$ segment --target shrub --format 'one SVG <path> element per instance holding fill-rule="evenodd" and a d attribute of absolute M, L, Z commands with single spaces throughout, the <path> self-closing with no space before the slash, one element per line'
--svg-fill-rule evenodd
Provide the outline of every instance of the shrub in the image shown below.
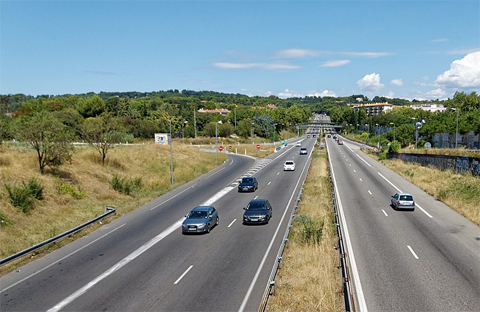
<path fill-rule="evenodd" d="M 121 178 L 116 175 L 112 178 L 111 186 L 112 184 L 113 189 L 121 193 L 123 193 L 127 195 L 130 195 L 135 189 L 139 189 L 141 186 L 142 179 L 140 177 L 132 180 L 125 178 Z"/>
<path fill-rule="evenodd" d="M 27 184 L 22 181 L 22 186 L 4 184 L 9 195 L 11 203 L 14 207 L 21 208 L 22 212 L 28 214 L 33 207 L 33 199 L 42 200 L 43 198 L 43 186 L 37 181 L 32 177 Z"/>
<path fill-rule="evenodd" d="M 312 218 L 308 216 L 300 215 L 295 220 L 295 224 L 299 227 L 296 231 L 297 235 L 299 235 L 298 240 L 297 238 L 298 243 L 305 244 L 318 244 L 321 242 L 323 235 L 323 228 L 324 224 L 323 220 L 317 220 Z"/>
<path fill-rule="evenodd" d="M 62 182 L 58 184 L 57 189 L 60 194 L 65 194 L 69 195 L 75 199 L 81 199 L 85 197 L 86 195 L 84 191 L 78 190 L 73 186 L 67 183 L 64 183 Z"/>
<path fill-rule="evenodd" d="M 395 140 L 390 143 L 388 152 L 391 153 L 398 153 L 399 149 L 400 151 L 401 145 L 397 140 Z"/>
<path fill-rule="evenodd" d="M 0 214 L 0 228 L 3 227 L 10 225 L 11 223 L 1 212 Z"/>

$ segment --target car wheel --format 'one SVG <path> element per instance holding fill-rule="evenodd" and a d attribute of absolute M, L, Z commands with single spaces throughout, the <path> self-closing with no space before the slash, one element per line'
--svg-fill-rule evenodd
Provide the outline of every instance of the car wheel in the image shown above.
<path fill-rule="evenodd" d="M 217 226 L 219 223 L 219 219 L 217 216 L 215 225 Z"/>

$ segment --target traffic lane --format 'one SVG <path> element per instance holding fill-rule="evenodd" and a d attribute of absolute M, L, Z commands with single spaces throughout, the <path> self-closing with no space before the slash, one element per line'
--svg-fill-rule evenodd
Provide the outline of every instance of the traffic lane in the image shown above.
<path fill-rule="evenodd" d="M 198 205 L 200 200 L 204 200 L 207 194 L 212 191 L 212 184 L 211 173 L 195 181 L 197 188 L 186 188 L 187 192 L 178 196 L 174 195 L 168 199 L 168 194 L 156 200 L 154 205 L 146 205 L 158 208 L 154 210 L 142 208 L 111 223 L 118 226 L 111 233 L 103 237 L 96 237 L 103 229 L 97 231 L 72 243 L 48 256 L 19 269 L 16 273 L 12 273 L 0 279 L 2 292 L 2 296 L 8 297 L 8 301 L 2 301 L 2 310 L 7 309 L 33 310 L 42 309 L 43 305 L 51 306 L 111 267 L 147 241 L 178 220 L 194 205 Z M 236 166 L 228 167 L 223 172 L 222 179 L 230 179 L 234 175 L 238 175 L 237 170 L 243 170 L 245 166 L 254 162 L 250 159 L 244 161 L 242 156 L 235 162 Z M 29 300 L 25 300 L 25 293 L 28 293 Z M 70 250 L 72 253 L 65 254 L 64 250 Z M 71 245 L 77 247 L 72 252 Z M 9 288 L 14 283 L 19 284 Z M 87 245 L 86 249 L 81 245 Z M 205 188 L 201 183 L 205 183 Z"/>
<path fill-rule="evenodd" d="M 478 294 L 475 293 L 478 285 L 478 275 L 474 277 L 467 275 L 468 279 L 464 281 L 461 275 L 465 275 L 465 271 L 473 271 L 478 272 L 478 255 L 473 254 L 467 255 L 468 260 L 457 256 L 465 254 L 466 250 L 457 250 L 455 241 L 440 249 L 443 254 L 438 255 L 433 253 L 428 263 L 441 262 L 448 258 L 447 262 L 442 264 L 442 268 L 439 272 L 445 271 L 457 273 L 444 275 L 451 275 L 445 280 L 440 277 L 434 279 L 437 286 L 441 284 L 446 293 L 439 291 L 426 294 L 430 302 L 428 305 L 428 310 L 437 310 L 443 307 L 449 306 L 453 309 L 457 309 L 462 306 L 462 300 L 466 302 L 470 301 L 478 302 L 473 298 L 478 298 Z M 437 229 L 438 232 L 445 232 L 431 220 L 420 213 L 398 212 L 391 210 L 390 219 L 395 221 L 390 225 L 391 232 L 406 236 L 405 241 L 410 243 L 404 251 L 408 250 L 416 260 L 418 250 L 423 252 L 428 251 L 432 254 L 432 249 L 440 250 L 437 243 L 433 244 L 433 249 L 431 241 L 437 239 L 445 243 L 453 239 L 445 237 L 439 233 L 432 235 L 429 233 L 423 233 L 427 229 Z M 370 179 L 366 178 L 363 183 L 360 180 L 352 179 L 355 183 L 368 184 Z M 455 296 L 455 298 L 450 298 L 460 289 L 464 289 L 461 296 Z M 380 308 L 387 308 L 390 301 L 380 304 Z M 370 248 L 370 251 L 375 254 L 382 251 Z M 432 266 L 425 268 L 432 273 Z M 423 289 L 428 289 L 430 285 L 423 285 Z M 353 218 L 358 222 L 360 215 Z M 469 287 L 465 284 L 472 284 L 476 287 Z M 455 248 L 454 251 L 448 252 L 449 248 Z M 420 269 L 419 276 L 425 275 Z M 368 275 L 376 274 L 376 269 Z M 373 217 L 369 216 L 366 221 L 370 221 Z M 407 217 L 407 222 L 401 217 Z M 426 280 L 432 281 L 431 275 L 428 276 L 431 278 Z M 355 189 L 354 185 L 348 189 Z M 413 235 L 406 235 L 403 233 L 410 233 Z M 363 185 L 356 187 L 362 189 Z M 381 234 L 375 233 L 375 237 Z M 370 178 L 377 178 L 375 175 Z M 455 265 L 451 265 L 461 263 L 461 265 Z M 472 258 L 477 260 L 470 261 Z M 478 248 L 475 252 L 478 254 Z M 361 176 L 362 171 L 359 170 Z M 449 253 L 448 257 L 445 253 Z M 379 284 L 377 280 L 375 284 Z"/>
<path fill-rule="evenodd" d="M 221 200 L 227 203 L 235 202 L 237 206 L 227 218 L 227 231 L 222 234 L 218 244 L 214 244 L 202 258 L 192 260 L 192 269 L 186 267 L 187 273 L 181 280 L 153 309 L 185 311 L 191 310 L 222 311 L 239 310 L 245 300 L 245 311 L 256 310 L 259 304 L 278 251 L 292 207 L 292 194 L 288 195 L 288 189 L 292 189 L 293 180 L 277 178 L 273 187 L 263 189 L 259 197 L 269 199 L 273 207 L 273 216 L 269 223 L 264 225 L 243 225 L 241 220 L 243 213 L 242 205 L 243 199 L 241 194 L 231 194 L 239 199 L 225 198 Z M 246 298 L 250 287 L 252 287 L 250 296 Z M 289 208 L 285 205 L 290 203 Z M 278 189 L 282 190 L 280 195 Z"/>

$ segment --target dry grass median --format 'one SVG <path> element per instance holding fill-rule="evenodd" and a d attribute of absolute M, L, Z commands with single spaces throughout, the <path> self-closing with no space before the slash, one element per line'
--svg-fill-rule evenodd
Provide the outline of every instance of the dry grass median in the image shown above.
<path fill-rule="evenodd" d="M 281 265 L 276 278 L 277 285 L 276 294 L 270 297 L 267 308 L 268 311 L 345 311 L 342 289 L 341 273 L 337 267 L 339 263 L 339 254 L 335 248 L 338 240 L 335 232 L 334 219 L 331 197 L 326 155 L 324 151 L 314 151 L 312 162 L 304 188 L 302 199 L 299 204 L 296 218 L 289 236 L 289 243 L 284 253 L 284 264 Z"/>

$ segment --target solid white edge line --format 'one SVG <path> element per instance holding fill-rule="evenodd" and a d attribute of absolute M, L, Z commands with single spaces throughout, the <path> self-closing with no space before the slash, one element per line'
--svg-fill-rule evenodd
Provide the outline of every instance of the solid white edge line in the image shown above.
<path fill-rule="evenodd" d="M 237 219 L 234 219 L 227 227 L 229 228 L 235 223 Z"/>
<path fill-rule="evenodd" d="M 167 236 L 180 227 L 183 222 L 184 217 L 173 224 L 168 228 L 133 252 L 120 261 L 109 269 L 66 298 L 47 311 L 47 312 L 51 312 L 58 311 L 62 309 L 73 301 L 78 298 L 85 293 L 91 288 L 101 281 L 117 271 L 127 264 L 132 261 L 153 246 Z"/>
<path fill-rule="evenodd" d="M 190 267 L 174 282 L 174 285 L 178 284 L 183 278 L 193 267 L 193 265 L 190 265 Z"/>
<path fill-rule="evenodd" d="M 337 184 L 333 167 L 331 162 L 331 158 L 329 156 L 329 161 L 336 194 L 338 206 L 340 214 L 340 219 L 343 225 L 344 235 L 344 240 L 346 244 L 347 250 L 347 256 L 350 258 L 351 270 L 353 274 L 353 278 L 354 284 L 356 291 L 357 300 L 359 305 L 359 311 L 364 312 L 368 311 L 360 279 L 356 263 L 352 244 L 350 238 L 346 220 L 344 214 L 343 208 L 339 194 Z M 357 156 L 361 158 L 358 154 Z"/>
<path fill-rule="evenodd" d="M 356 156 L 359 158 L 370 167 L 371 167 L 371 165 L 359 155 L 356 153 Z"/>
<path fill-rule="evenodd" d="M 412 248 L 411 246 L 407 245 L 408 248 L 414 257 L 414 258 L 418 260 L 419 258 Z"/>
<path fill-rule="evenodd" d="M 403 192 L 391 182 L 379 172 L 378 173 L 379 175 L 392 186 L 399 192 Z M 425 214 L 430 218 L 432 218 L 434 217 L 430 214 L 424 209 L 416 203 L 415 202 L 415 206 L 416 206 Z"/>
<path fill-rule="evenodd" d="M 251 283 L 244 298 L 238 311 L 243 312 L 256 282 L 265 263 L 267 257 L 278 233 L 288 210 L 287 208 L 289 207 L 295 195 L 295 191 L 294 191 L 291 196 L 288 202 L 285 210 L 272 238 L 259 266 Z M 293 190 L 297 190 L 301 179 L 306 169 L 307 161 L 304 166 L 299 178 Z M 311 152 L 308 157 L 311 158 Z"/>
<path fill-rule="evenodd" d="M 4 292 L 13 287 L 34 276 L 44 271 L 59 262 L 69 257 L 87 247 L 93 244 L 99 240 L 103 238 L 117 230 L 126 225 L 126 223 L 125 223 L 110 231 L 106 233 L 98 238 L 67 255 L 54 262 L 43 268 L 28 276 L 9 286 L 5 288 L 0 290 L 0 293 Z"/>

